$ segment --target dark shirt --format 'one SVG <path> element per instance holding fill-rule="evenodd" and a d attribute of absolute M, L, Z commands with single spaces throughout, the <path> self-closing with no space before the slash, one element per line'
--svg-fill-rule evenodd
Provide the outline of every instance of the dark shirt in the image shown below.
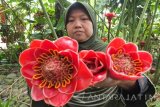
<path fill-rule="evenodd" d="M 138 79 L 136 82 L 135 88 L 131 89 L 133 90 L 128 91 L 118 87 L 104 88 L 94 88 L 96 87 L 91 88 L 79 93 L 75 93 L 75 95 L 73 97 L 64 107 L 137 107 L 147 107 L 146 102 L 149 99 L 155 94 L 155 89 L 153 85 L 150 80 L 146 77 L 145 77 Z M 32 103 L 32 107 L 53 107 L 46 104 L 42 101 L 38 101 L 38 102 L 33 101 Z"/>

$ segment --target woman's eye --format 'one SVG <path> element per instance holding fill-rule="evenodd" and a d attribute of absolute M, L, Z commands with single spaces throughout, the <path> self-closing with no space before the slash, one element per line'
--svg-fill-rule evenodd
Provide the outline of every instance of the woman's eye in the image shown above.
<path fill-rule="evenodd" d="M 68 22 L 73 22 L 74 20 L 73 19 L 69 19 Z"/>
<path fill-rule="evenodd" d="M 82 18 L 82 20 L 90 20 L 87 18 Z"/>

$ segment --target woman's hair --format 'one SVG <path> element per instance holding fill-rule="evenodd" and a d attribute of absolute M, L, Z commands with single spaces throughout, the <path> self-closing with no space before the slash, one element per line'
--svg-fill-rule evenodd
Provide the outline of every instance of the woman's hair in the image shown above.
<path fill-rule="evenodd" d="M 66 26 L 69 20 L 70 14 L 71 16 L 72 11 L 77 10 L 81 10 L 82 11 L 88 16 L 89 20 L 91 20 L 92 21 L 90 16 L 88 12 L 85 7 L 81 4 L 77 2 L 78 3 L 73 3 L 75 4 L 71 5 L 66 15 L 66 19 L 65 24 Z"/>

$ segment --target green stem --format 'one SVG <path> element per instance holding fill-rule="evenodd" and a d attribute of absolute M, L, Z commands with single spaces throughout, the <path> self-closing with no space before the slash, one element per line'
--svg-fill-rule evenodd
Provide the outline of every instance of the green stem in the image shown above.
<path fill-rule="evenodd" d="M 146 0 L 146 2 L 141 15 L 140 18 L 140 19 L 138 23 L 137 27 L 135 31 L 135 33 L 133 37 L 134 37 L 133 42 L 136 42 L 138 37 L 139 32 L 141 27 L 142 21 L 143 23 L 143 19 L 145 15 L 145 13 L 146 11 L 150 0 Z"/>
<path fill-rule="evenodd" d="M 48 14 L 47 13 L 42 1 L 43 0 L 39 0 L 39 1 L 44 13 L 45 13 L 48 23 L 50 27 L 55 38 L 56 40 L 58 38 L 53 26 Z"/>
<path fill-rule="evenodd" d="M 134 31 L 136 28 L 136 9 L 137 3 L 136 5 L 136 0 L 132 1 L 134 2 L 133 5 L 133 15 L 130 17 L 133 17 L 132 21 L 133 20 L 131 31 L 130 41 L 133 41 L 134 37 Z"/>
<path fill-rule="evenodd" d="M 151 25 L 147 39 L 146 43 L 149 45 L 146 45 L 146 50 L 149 50 L 150 44 L 151 43 L 150 39 L 152 31 L 153 23 L 154 23 L 154 19 L 156 15 L 157 10 L 159 5 L 159 0 L 157 0 L 155 4 L 155 8 L 154 13 L 152 20 Z"/>
<path fill-rule="evenodd" d="M 60 1 L 58 0 L 57 1 L 60 5 L 63 10 L 64 11 L 65 11 L 65 7 L 63 6 L 62 5 Z"/>
<path fill-rule="evenodd" d="M 154 75 L 154 77 L 153 81 L 156 86 L 157 84 L 159 79 L 160 73 L 160 60 L 157 61 L 156 71 Z M 160 59 L 160 50 L 159 53 L 158 59 Z"/>
<path fill-rule="evenodd" d="M 94 11 L 97 16 L 98 14 L 98 18 L 100 18 L 100 19 L 106 28 L 108 29 L 108 28 L 104 19 L 103 20 L 93 7 L 89 4 Z M 110 31 L 110 35 L 112 36 L 113 39 L 115 37 L 113 35 Z"/>
<path fill-rule="evenodd" d="M 109 24 L 108 31 L 108 44 L 110 41 L 110 33 L 111 25 L 111 21 L 107 23 Z"/>
<path fill-rule="evenodd" d="M 124 16 L 125 10 L 128 0 L 124 0 L 124 3 L 122 8 L 122 12 L 118 26 L 116 34 L 116 36 L 119 36 L 119 33 L 122 22 L 122 19 L 124 19 Z"/>

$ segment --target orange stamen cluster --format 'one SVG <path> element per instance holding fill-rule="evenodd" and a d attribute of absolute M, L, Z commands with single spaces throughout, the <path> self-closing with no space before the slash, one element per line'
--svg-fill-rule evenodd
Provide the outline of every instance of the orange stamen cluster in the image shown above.
<path fill-rule="evenodd" d="M 68 83 L 69 85 L 72 78 L 73 68 L 73 66 L 69 60 L 68 57 L 60 55 L 57 51 L 53 50 L 49 50 L 49 52 L 47 53 L 43 53 L 36 59 L 37 61 L 37 63 L 33 68 L 36 73 L 33 77 L 33 79 L 39 80 L 38 79 L 42 80 L 42 81 L 39 85 L 40 88 L 46 87 L 48 88 L 55 87 L 53 88 L 66 87 Z"/>
<path fill-rule="evenodd" d="M 137 73 L 142 71 L 142 63 L 140 59 L 133 60 L 129 55 L 129 54 L 124 53 L 122 49 L 119 49 L 116 54 L 112 54 L 111 56 L 113 63 L 113 69 L 119 72 L 123 72 L 125 74 L 129 75 L 133 75 L 137 74 Z"/>

